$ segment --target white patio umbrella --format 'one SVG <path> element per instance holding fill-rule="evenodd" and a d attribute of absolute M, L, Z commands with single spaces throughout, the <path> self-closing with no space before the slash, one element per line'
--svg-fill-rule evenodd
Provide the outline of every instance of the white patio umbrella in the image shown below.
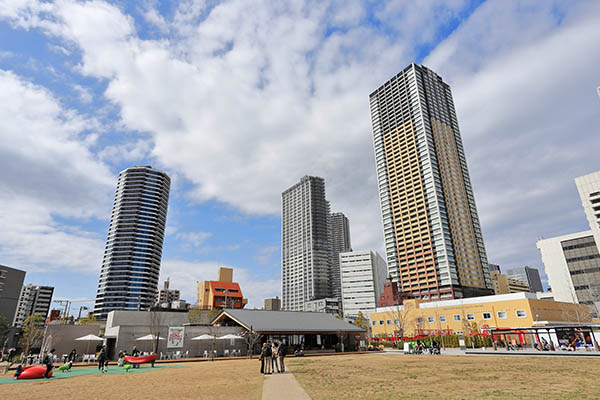
<path fill-rule="evenodd" d="M 242 337 L 234 334 L 226 334 L 226 335 L 216 338 L 219 339 L 229 339 L 230 341 L 230 345 L 233 346 L 236 339 L 243 339 Z"/>
<path fill-rule="evenodd" d="M 93 334 L 89 334 L 79 338 L 74 339 L 77 341 L 87 341 L 88 343 L 87 351 L 86 354 L 89 353 L 89 347 L 91 342 L 103 341 L 104 339 L 100 337 Z"/>
<path fill-rule="evenodd" d="M 146 335 L 136 339 L 136 341 L 152 341 L 157 339 L 157 336 L 152 334 L 147 334 L 149 335 Z M 166 338 L 158 336 L 158 340 L 166 340 Z"/>
<path fill-rule="evenodd" d="M 151 334 L 147 334 L 149 335 L 146 335 L 136 339 L 136 341 L 150 341 L 152 342 L 157 340 L 158 337 L 158 340 L 166 340 L 166 338 L 158 336 Z"/>
<path fill-rule="evenodd" d="M 212 335 L 205 334 L 192 338 L 190 339 L 192 340 L 209 340 L 216 339 L 216 337 Z"/>
<path fill-rule="evenodd" d="M 232 339 L 230 340 L 238 339 L 242 339 L 244 338 L 238 335 L 230 334 L 226 334 L 228 335 L 221 336 L 216 339 Z"/>

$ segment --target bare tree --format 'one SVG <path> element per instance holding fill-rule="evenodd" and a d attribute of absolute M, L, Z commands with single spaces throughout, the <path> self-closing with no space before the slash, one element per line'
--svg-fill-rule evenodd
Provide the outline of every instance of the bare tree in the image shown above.
<path fill-rule="evenodd" d="M 403 305 L 395 305 L 392 311 L 393 325 L 395 329 L 395 336 L 404 336 L 406 331 L 414 324 L 415 318 L 411 315 L 411 311 L 415 304 L 407 303 Z"/>
<path fill-rule="evenodd" d="M 263 336 L 259 334 L 254 331 L 253 330 L 251 326 L 250 330 L 247 330 L 240 335 L 244 338 L 244 339 L 248 347 L 248 353 L 247 355 L 249 359 L 251 359 L 253 355 L 253 350 L 255 345 L 260 342 L 261 336 Z"/>
<path fill-rule="evenodd" d="M 149 311 L 149 329 L 151 334 L 153 338 L 152 343 L 152 352 L 156 354 L 157 353 L 158 345 L 160 337 L 160 329 L 163 324 L 164 314 L 158 311 Z"/>
<path fill-rule="evenodd" d="M 591 323 L 592 319 L 596 317 L 596 313 L 593 306 L 580 307 L 584 304 L 572 304 L 574 305 L 563 310 L 565 317 L 569 320 L 575 320 L 578 324 L 587 323 Z"/>
<path fill-rule="evenodd" d="M 208 327 L 209 335 L 212 336 L 211 351 L 211 361 L 214 361 L 214 356 L 216 344 L 216 338 L 221 332 L 221 328 L 223 328 L 219 325 L 209 325 Z"/>
<path fill-rule="evenodd" d="M 41 344 L 44 333 L 43 325 L 44 319 L 41 314 L 34 314 L 27 317 L 23 325 L 22 330 L 22 336 L 19 342 L 19 344 L 23 346 L 25 356 L 28 354 L 31 348 Z"/>

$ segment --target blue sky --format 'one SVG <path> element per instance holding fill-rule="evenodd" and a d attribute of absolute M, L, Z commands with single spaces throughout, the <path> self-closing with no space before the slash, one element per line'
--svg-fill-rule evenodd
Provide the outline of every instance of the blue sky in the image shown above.
<path fill-rule="evenodd" d="M 489 259 L 505 268 L 527 265 L 542 268 L 535 239 L 588 229 L 572 179 L 598 169 L 600 102 L 595 90 L 599 84 L 600 5 L 594 1 L 291 1 L 279 4 L 269 1 L 164 1 L 106 2 L 0 0 L 0 177 L 0 263 L 27 271 L 26 282 L 56 286 L 55 297 L 79 300 L 94 299 L 117 174 L 131 165 L 149 164 L 170 174 L 172 181 L 161 280 L 170 277 L 172 287 L 180 288 L 186 301 L 195 302 L 195 282 L 215 278 L 218 266 L 231 266 L 252 306 L 260 306 L 263 299 L 280 293 L 280 193 L 306 174 L 324 176 L 332 211 L 342 211 L 350 218 L 353 248 L 381 250 L 383 242 L 376 183 L 368 104 L 369 93 L 411 62 L 422 63 L 438 72 L 452 87 Z"/>

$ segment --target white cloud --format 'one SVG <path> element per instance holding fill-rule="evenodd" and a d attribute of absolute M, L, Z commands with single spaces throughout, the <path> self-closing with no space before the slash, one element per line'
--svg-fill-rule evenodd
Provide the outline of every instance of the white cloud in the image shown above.
<path fill-rule="evenodd" d="M 278 256 L 279 256 L 281 248 L 279 244 L 271 244 L 262 247 L 258 250 L 255 259 L 258 264 L 262 266 L 267 266 L 275 261 L 277 265 L 279 262 Z"/>
<path fill-rule="evenodd" d="M 170 21 L 161 16 L 172 34 L 160 40 L 142 40 L 137 36 L 135 22 L 115 6 L 99 1 L 84 2 L 29 3 L 19 8 L 12 3 L 0 12 L 15 25 L 30 29 L 38 27 L 81 48 L 80 73 L 107 81 L 106 98 L 119 108 L 123 127 L 152 137 L 152 147 L 146 150 L 158 163 L 193 183 L 192 197 L 198 201 L 216 199 L 248 214 L 278 214 L 281 192 L 307 173 L 325 177 L 333 211 L 343 211 L 350 219 L 354 247 L 381 249 L 382 238 L 367 94 L 413 60 L 416 44 L 435 43 L 435 38 L 470 8 L 470 2 L 458 1 L 411 4 L 387 1 L 376 14 L 383 29 L 358 24 L 365 12 L 338 4 L 291 2 L 273 4 L 269 1 L 183 2 Z M 571 178 L 592 169 L 599 137 L 592 134 L 599 124 L 594 90 L 597 83 L 598 52 L 597 7 L 591 2 L 559 1 L 549 2 L 486 1 L 445 41 L 424 62 L 452 85 L 469 165 L 491 261 L 526 264 L 536 260 L 535 236 L 576 226 L 569 211 L 578 205 Z M 100 155 L 107 160 L 136 152 L 108 149 Z"/>
<path fill-rule="evenodd" d="M 574 177 L 599 169 L 594 151 L 600 145 L 600 137 L 595 132 L 600 123 L 593 92 L 600 55 L 595 49 L 600 38 L 600 28 L 597 22 L 600 7 L 560 2 L 560 6 L 548 3 L 524 7 L 518 2 L 487 2 L 425 61 L 452 84 L 460 124 L 490 261 L 512 268 L 526 264 L 541 267 L 541 260 L 534 243 L 541 236 L 548 237 L 586 229 L 585 219 L 573 181 Z"/>
<path fill-rule="evenodd" d="M 85 3 L 58 2 L 51 22 L 39 21 L 39 26 L 78 44 L 83 51 L 80 72 L 108 80 L 107 97 L 120 106 L 122 121 L 126 128 L 149 133 L 153 136 L 152 156 L 162 165 L 179 172 L 194 184 L 193 196 L 198 201 L 216 199 L 250 214 L 278 214 L 280 206 L 280 193 L 304 174 L 321 175 L 327 179 L 329 196 L 335 208 L 345 211 L 355 224 L 356 243 L 379 248 L 382 235 L 366 232 L 381 223 L 377 204 L 367 98 L 368 93 L 398 65 L 408 63 L 407 50 L 400 42 L 381 37 L 372 29 L 354 25 L 362 15 L 356 10 L 290 4 L 273 7 L 271 2 L 262 3 L 234 1 L 215 6 L 200 24 L 186 28 L 178 25 L 181 36 L 171 42 L 136 39 L 134 24 L 115 7 L 96 1 Z M 351 26 L 324 39 L 322 35 L 328 22 Z M 360 188 L 352 199 L 362 204 L 347 200 L 348 187 Z M 100 157 L 116 152 L 107 148 Z"/>
<path fill-rule="evenodd" d="M 138 140 L 126 142 L 120 144 L 104 146 L 98 151 L 97 155 L 99 159 L 107 163 L 118 165 L 120 165 L 125 162 L 132 163 L 138 162 L 145 159 L 151 151 L 152 144 L 146 139 L 138 139 Z"/>
<path fill-rule="evenodd" d="M 265 279 L 246 269 L 222 264 L 215 261 L 186 261 L 174 259 L 167 259 L 162 261 L 160 281 L 170 279 L 170 288 L 181 290 L 181 298 L 192 304 L 196 303 L 197 295 L 197 283 L 206 280 L 216 280 L 219 267 L 225 267 L 234 268 L 233 281 L 239 283 L 244 297 L 248 299 L 248 308 L 263 308 L 263 299 L 280 295 L 281 284 L 279 279 Z"/>
<path fill-rule="evenodd" d="M 73 90 L 77 93 L 79 99 L 82 103 L 87 104 L 91 103 L 93 100 L 93 96 L 90 90 L 89 89 L 77 84 L 73 84 L 75 85 L 72 85 Z"/>
<path fill-rule="evenodd" d="M 180 232 L 175 235 L 175 239 L 182 241 L 185 245 L 190 246 L 197 247 L 199 246 L 212 236 L 212 233 L 208 232 Z"/>
<path fill-rule="evenodd" d="M 103 241 L 94 234 L 61 223 L 57 218 L 88 219 L 92 217 L 106 218 L 110 209 L 110 193 L 114 188 L 114 179 L 106 167 L 97 161 L 87 146 L 88 130 L 96 127 L 96 122 L 82 117 L 73 111 L 66 109 L 45 89 L 23 80 L 10 71 L 0 71 L 0 168 L 3 172 L 0 176 L 0 250 L 3 262 L 19 267 L 28 266 L 30 270 L 65 268 L 85 272 L 98 270 L 101 262 Z"/>

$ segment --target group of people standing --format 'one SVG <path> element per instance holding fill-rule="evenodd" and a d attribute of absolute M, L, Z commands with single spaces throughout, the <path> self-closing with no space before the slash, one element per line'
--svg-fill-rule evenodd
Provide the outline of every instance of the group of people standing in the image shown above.
<path fill-rule="evenodd" d="M 265 375 L 275 373 L 281 373 L 285 372 L 285 364 L 284 360 L 287 353 L 287 348 L 282 342 L 264 342 L 260 352 L 261 369 L 261 373 Z"/>

